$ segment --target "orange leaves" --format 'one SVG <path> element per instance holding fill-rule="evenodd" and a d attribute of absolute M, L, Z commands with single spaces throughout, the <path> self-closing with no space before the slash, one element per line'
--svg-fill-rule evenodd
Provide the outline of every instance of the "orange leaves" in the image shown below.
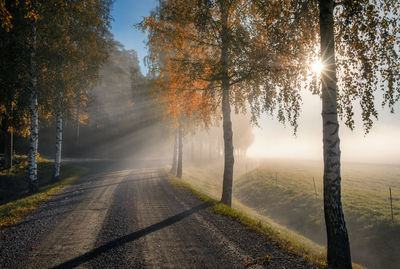
<path fill-rule="evenodd" d="M 163 89 L 159 97 L 161 103 L 165 104 L 166 108 L 165 112 L 166 116 L 170 117 L 175 124 L 181 116 L 183 116 L 189 119 L 194 119 L 198 120 L 209 121 L 210 117 L 210 110 L 207 108 L 209 103 L 208 96 L 203 90 L 207 87 L 208 83 L 200 80 L 192 80 L 190 76 L 180 69 L 170 57 L 165 57 L 165 66 L 156 82 L 157 86 Z"/>
<path fill-rule="evenodd" d="M 11 22 L 12 16 L 8 10 L 6 9 L 5 5 L 5 1 L 1 1 L 0 4 L 0 19 L 1 27 L 5 29 L 8 33 L 12 27 L 13 27 Z"/>
<path fill-rule="evenodd" d="M 216 65 L 219 57 L 218 37 L 201 35 L 197 28 L 199 23 L 195 17 L 198 12 L 205 12 L 201 11 L 194 0 L 169 0 L 161 3 L 159 8 L 153 16 L 144 19 L 140 26 L 144 30 L 149 30 L 149 58 L 152 62 L 152 67 L 157 76 L 154 82 L 155 87 L 160 88 L 158 99 L 165 107 L 165 115 L 171 118 L 174 123 L 182 116 L 191 119 L 191 123 L 209 122 L 215 110 L 217 100 L 206 92 L 212 83 Z M 209 11 L 217 16 L 214 5 Z"/>
<path fill-rule="evenodd" d="M 28 0 L 26 1 L 25 2 L 26 7 L 27 11 L 27 15 L 26 13 L 25 18 L 30 19 L 34 19 L 36 22 L 38 19 L 38 11 L 36 6 L 32 6 L 35 4 L 31 3 L 33 2 Z"/>
<path fill-rule="evenodd" d="M 25 18 L 29 19 L 33 19 L 32 18 L 36 21 L 38 20 L 38 13 L 37 15 L 36 11 L 32 10 L 28 10 L 28 12 L 25 17 Z"/>
<path fill-rule="evenodd" d="M 153 31 L 155 26 L 156 26 L 155 21 L 156 20 L 152 17 L 143 17 L 144 22 L 143 23 L 144 28 L 143 31 L 147 30 L 149 28 L 150 31 Z"/>
<path fill-rule="evenodd" d="M 79 116 L 79 122 L 81 125 L 85 125 L 87 124 L 88 114 L 86 113 L 81 113 Z"/>
<path fill-rule="evenodd" d="M 188 119 L 191 119 L 195 121 L 200 119 L 204 121 L 209 121 L 210 115 L 209 110 L 206 109 L 208 103 L 207 96 L 198 91 L 192 91 L 190 90 L 182 91 L 174 89 L 169 89 L 163 97 L 166 103 L 166 115 L 170 117 L 173 122 L 177 122 L 179 118 L 183 116 Z"/>
<path fill-rule="evenodd" d="M 6 112 L 6 106 L 4 105 L 0 105 L 0 113 L 2 113 L 2 114 Z"/>

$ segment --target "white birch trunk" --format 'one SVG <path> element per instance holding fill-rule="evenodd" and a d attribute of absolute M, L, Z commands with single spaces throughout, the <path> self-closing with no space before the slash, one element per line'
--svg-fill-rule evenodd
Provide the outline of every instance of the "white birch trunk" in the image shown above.
<path fill-rule="evenodd" d="M 53 179 L 56 180 L 58 180 L 60 176 L 61 159 L 62 145 L 62 132 L 63 126 L 62 122 L 63 120 L 61 112 L 60 114 L 59 112 L 56 118 L 56 147 L 55 158 L 54 175 Z"/>
<path fill-rule="evenodd" d="M 322 89 L 322 109 L 323 131 L 324 179 L 324 209 L 327 237 L 327 256 L 328 266 L 334 268 L 352 268 L 349 239 L 342 208 L 341 197 L 341 171 L 339 129 L 339 125 L 337 111 L 337 84 L 335 54 L 334 33 L 334 18 L 333 14 L 334 4 L 333 0 L 319 0 L 320 14 L 320 25 L 321 47 L 321 59 L 325 66 L 325 70 L 321 73 Z"/>
<path fill-rule="evenodd" d="M 29 81 L 30 103 L 30 134 L 29 157 L 29 163 L 28 167 L 29 173 L 29 189 L 32 193 L 38 189 L 37 174 L 37 163 L 38 141 L 38 112 L 37 89 L 36 62 L 36 23 L 35 19 L 32 19 L 31 47 L 30 56 L 30 76 Z M 36 8 L 36 1 L 32 1 L 32 6 Z"/>

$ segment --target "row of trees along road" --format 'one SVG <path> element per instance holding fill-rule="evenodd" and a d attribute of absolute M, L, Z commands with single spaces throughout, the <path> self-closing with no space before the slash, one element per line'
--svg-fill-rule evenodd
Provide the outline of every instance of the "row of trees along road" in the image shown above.
<path fill-rule="evenodd" d="M 37 157 L 39 121 L 39 117 L 56 119 L 56 149 L 54 179 L 58 178 L 60 174 L 61 148 L 62 142 L 62 121 L 79 103 L 83 90 L 89 89 L 97 80 L 99 69 L 107 58 L 111 43 L 111 36 L 109 32 L 111 0 L 81 1 L 66 1 L 62 0 L 40 1 L 33 0 L 29 1 L 0 1 L 0 14 L 1 26 L 0 30 L 1 62 L 0 71 L 1 105 L 1 123 L 3 136 L 7 137 L 6 147 L 10 147 L 10 134 L 15 133 L 30 136 L 29 148 L 29 174 L 30 190 L 34 191 L 38 188 L 37 177 Z M 8 148 L 5 153 L 8 167 L 12 164 L 12 148 Z"/>
<path fill-rule="evenodd" d="M 114 40 L 107 62 L 103 66 L 99 74 L 99 79 L 95 86 L 88 91 L 81 91 L 81 96 L 67 119 L 63 123 L 63 156 L 86 158 L 122 158 L 138 156 L 144 157 L 142 152 L 161 141 L 163 134 L 161 111 L 158 112 L 160 105 L 154 102 L 150 96 L 145 96 L 147 84 L 146 79 L 140 72 L 139 63 L 136 52 L 132 50 L 125 50 L 123 46 Z M 39 149 L 42 154 L 48 156 L 53 155 L 55 139 L 53 134 L 55 126 L 53 121 L 41 123 Z M 150 128 L 152 133 L 149 137 Z"/>
<path fill-rule="evenodd" d="M 144 19 L 140 26 L 149 33 L 148 42 L 150 66 L 157 81 L 161 83 L 163 91 L 174 96 L 182 96 L 180 103 L 191 102 L 184 99 L 186 93 L 197 93 L 204 97 L 198 106 L 181 106 L 182 114 L 191 113 L 198 108 L 210 118 L 214 115 L 218 118 L 222 114 L 225 161 L 223 179 L 222 202 L 231 206 L 234 158 L 232 138 L 231 107 L 237 112 L 243 112 L 249 107 L 255 121 L 264 112 L 274 115 L 283 123 L 288 122 L 296 133 L 297 121 L 301 107 L 301 90 L 307 88 L 321 97 L 322 103 L 324 176 L 324 206 L 327 235 L 327 260 L 329 265 L 336 268 L 352 268 L 349 241 L 341 204 L 341 189 L 339 131 L 338 115 L 345 120 L 347 126 L 354 129 L 353 106 L 358 100 L 362 110 L 363 125 L 367 134 L 378 114 L 375 105 L 375 93 L 380 91 L 383 96 L 382 106 L 387 105 L 393 112 L 394 104 L 400 99 L 399 30 L 399 13 L 400 2 L 385 0 L 340 1 L 326 0 L 313 1 L 299 0 L 264 1 L 260 0 L 163 0 L 150 16 Z M 310 63 L 320 58 L 325 68 L 320 76 L 310 74 Z"/>

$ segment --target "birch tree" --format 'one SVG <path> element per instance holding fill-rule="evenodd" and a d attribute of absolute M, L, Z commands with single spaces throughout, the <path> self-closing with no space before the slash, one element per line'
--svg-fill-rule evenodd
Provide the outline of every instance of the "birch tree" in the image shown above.
<path fill-rule="evenodd" d="M 339 134 L 339 126 L 337 112 L 337 85 L 335 55 L 334 42 L 334 34 L 333 1 L 319 1 L 320 15 L 320 32 L 321 52 L 321 60 L 326 67 L 324 71 L 321 75 L 322 89 L 322 110 L 323 132 L 324 180 L 324 208 L 328 245 L 328 264 L 332 265 L 339 268 L 351 268 L 350 246 L 342 208 L 341 199 L 340 149 Z"/>
<path fill-rule="evenodd" d="M 4 150 L 5 168 L 11 168 L 13 161 L 13 136 L 17 135 L 25 137 L 29 135 L 28 104 L 28 99 L 25 93 L 28 79 L 28 72 L 29 68 L 27 59 L 29 59 L 27 44 L 27 37 L 29 37 L 31 30 L 26 18 L 27 13 L 23 3 L 19 4 L 9 1 L 2 6 L 7 12 L 8 23 L 6 28 L 0 27 L 0 54 L 0 112 L 1 136 L 3 140 Z"/>
<path fill-rule="evenodd" d="M 49 4 L 40 6 L 42 15 L 39 21 L 41 27 L 48 30 L 41 32 L 40 36 L 42 45 L 40 50 L 41 58 L 41 87 L 46 89 L 42 102 L 50 105 L 46 108 L 53 113 L 56 121 L 56 134 L 54 179 L 58 179 L 60 175 L 62 140 L 63 117 L 70 115 L 76 100 L 82 101 L 82 89 L 87 89 L 96 82 L 100 68 L 107 58 L 111 44 L 108 31 L 109 23 L 109 1 L 83 1 L 79 3 L 67 3 L 63 0 L 53 0 Z"/>
<path fill-rule="evenodd" d="M 351 264 L 349 240 L 342 210 L 340 183 L 341 179 L 340 166 L 339 125 L 337 113 L 338 100 L 346 118 L 346 124 L 352 128 L 354 127 L 352 101 L 357 97 L 362 98 L 360 102 L 365 131 L 369 131 L 373 124 L 372 117 L 377 118 L 378 114 L 374 102 L 374 93 L 380 86 L 385 92 L 385 101 L 389 99 L 389 105 L 393 104 L 390 97 L 395 91 L 399 92 L 399 74 L 400 68 L 398 64 L 400 37 L 397 32 L 399 28 L 398 14 L 392 14 L 396 17 L 390 18 L 390 6 L 394 7 L 393 12 L 400 7 L 400 3 L 396 4 L 392 1 L 359 1 L 358 3 L 346 2 L 337 5 L 334 1 L 319 0 L 321 59 L 325 66 L 325 70 L 321 73 L 322 97 L 323 139 L 324 149 L 324 207 L 328 244 L 328 264 L 340 268 L 351 268 Z M 338 86 L 345 90 L 343 95 L 338 94 Z M 339 29 L 335 31 L 335 22 Z M 379 83 L 379 75 L 383 80 Z M 337 80 L 337 75 L 342 78 Z M 339 55 L 335 55 L 336 50 Z M 333 9 L 337 6 L 338 10 Z"/>
<path fill-rule="evenodd" d="M 37 67 L 36 69 L 37 60 L 36 56 L 37 46 L 36 42 L 37 36 L 37 30 L 36 26 L 37 22 L 37 14 L 34 13 L 30 19 L 31 27 L 30 43 L 29 52 L 29 75 L 28 88 L 30 104 L 29 108 L 30 116 L 30 130 L 28 163 L 29 179 L 29 188 L 30 192 L 34 192 L 38 189 L 37 172 L 37 165 L 38 143 L 39 130 L 38 121 L 38 116 L 37 83 Z M 33 12 L 37 12 L 37 5 L 36 0 L 32 0 L 30 3 Z"/>
<path fill-rule="evenodd" d="M 10 137 L 14 132 L 25 135 L 24 127 L 27 121 L 31 125 L 29 130 L 30 140 L 29 171 L 30 190 L 36 189 L 37 181 L 37 166 L 36 161 L 37 151 L 39 110 L 45 115 L 52 112 L 57 119 L 57 144 L 55 168 L 57 176 L 59 166 L 61 143 L 62 119 L 63 115 L 68 115 L 72 107 L 71 101 L 82 88 L 89 88 L 97 79 L 99 69 L 106 58 L 110 44 L 110 35 L 108 31 L 110 19 L 109 11 L 111 2 L 107 0 L 72 2 L 61 0 L 52 0 L 47 2 L 27 1 L 2 1 L 0 6 L 2 26 L 1 35 L 7 42 L 1 43 L 2 50 L 1 59 L 2 59 L 0 84 L 2 89 L 1 100 L 1 112 L 2 128 L 6 138 L 6 148 L 8 163 L 11 163 Z"/>
<path fill-rule="evenodd" d="M 264 27 L 268 30 L 277 26 L 293 38 L 286 42 L 286 50 L 293 60 L 304 64 L 299 69 L 298 74 L 302 74 L 307 67 L 307 58 L 312 59 L 318 53 L 324 66 L 319 80 L 314 80 L 311 88 L 312 92 L 320 94 L 322 101 L 324 178 L 324 207 L 328 246 L 328 265 L 335 268 L 351 268 L 350 246 L 341 203 L 341 188 L 339 126 L 339 119 L 343 119 L 346 125 L 352 129 L 355 125 L 353 107 L 358 100 L 361 110 L 361 116 L 365 132 L 368 133 L 378 115 L 375 103 L 375 96 L 381 89 L 383 94 L 383 105 L 388 105 L 392 110 L 394 103 L 399 99 L 399 46 L 400 42 L 399 33 L 399 2 L 382 0 L 374 1 L 365 0 L 361 1 L 346 1 L 336 2 L 332 0 L 306 1 L 279 1 L 278 11 L 282 19 L 272 23 L 269 16 L 265 16 L 265 10 L 270 10 L 268 5 L 263 1 L 254 1 L 263 11 L 259 12 L 265 21 Z M 292 80 L 300 81 L 307 77 L 295 75 Z M 306 51 L 310 54 L 294 54 L 294 50 Z M 313 37 L 307 33 L 315 33 Z M 297 91 L 302 89 L 298 86 Z"/>
<path fill-rule="evenodd" d="M 33 23 L 36 23 L 37 16 L 30 2 L 8 1 L 2 1 L 0 5 L 2 16 L 4 15 L 6 20 L 0 29 L 1 48 L 0 59 L 1 57 L 0 72 L 0 115 L 2 132 L 4 139 L 6 168 L 11 168 L 12 164 L 13 146 L 13 138 L 14 134 L 24 137 L 30 136 L 29 126 L 30 124 L 29 108 L 31 103 L 29 87 L 27 86 L 30 78 L 30 74 L 34 75 L 30 59 L 32 49 L 34 49 L 33 43 Z M 34 78 L 31 82 L 35 82 Z"/>
<path fill-rule="evenodd" d="M 222 115 L 224 146 L 224 164 L 223 185 L 221 201 L 231 206 L 232 198 L 233 168 L 234 164 L 231 112 L 231 105 L 237 113 L 247 110 L 247 103 L 251 103 L 251 111 L 255 118 L 261 111 L 260 101 L 262 93 L 266 102 L 266 110 L 274 109 L 278 101 L 283 105 L 276 108 L 281 121 L 287 120 L 296 127 L 296 120 L 299 105 L 296 93 L 291 95 L 284 91 L 285 85 L 275 92 L 271 90 L 269 78 L 279 85 L 279 79 L 273 79 L 273 70 L 277 69 L 274 64 L 278 59 L 274 58 L 270 51 L 265 49 L 264 39 L 268 36 L 257 29 L 250 18 L 254 15 L 251 2 L 237 0 L 227 1 L 219 0 L 215 1 L 171 0 L 161 2 L 160 6 L 153 16 L 145 19 L 142 26 L 149 31 L 150 59 L 157 63 L 157 53 L 163 50 L 172 48 L 175 52 L 170 59 L 171 65 L 175 66 L 176 72 L 185 74 L 185 87 L 176 87 L 181 91 L 192 89 L 203 91 L 210 96 L 211 101 L 206 107 L 212 115 L 218 109 Z M 155 66 L 157 72 L 163 73 L 164 66 Z"/>

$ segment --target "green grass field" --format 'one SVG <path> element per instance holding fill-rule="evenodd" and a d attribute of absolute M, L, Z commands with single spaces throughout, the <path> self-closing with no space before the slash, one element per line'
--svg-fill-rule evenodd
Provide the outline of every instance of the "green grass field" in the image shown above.
<path fill-rule="evenodd" d="M 289 228 L 281 232 L 291 234 L 290 230 L 294 230 L 321 245 L 325 245 L 326 239 L 323 214 L 322 191 L 322 163 L 314 161 L 272 160 L 243 160 L 236 163 L 234 187 L 234 207 L 241 206 L 247 207 L 250 214 L 264 216 L 276 223 L 277 227 L 282 226 Z M 342 199 L 345 216 L 349 232 L 352 251 L 354 261 L 365 265 L 370 268 L 396 268 L 400 262 L 399 252 L 400 230 L 400 166 L 361 164 L 352 164 L 344 163 L 342 167 Z M 222 167 L 220 163 L 215 163 L 211 165 L 188 166 L 184 175 L 185 179 L 196 188 L 216 199 L 220 198 L 221 189 Z M 392 223 L 389 195 L 389 185 L 392 189 L 394 221 Z M 311 242 L 307 244 L 313 248 L 317 248 Z M 300 241 L 307 241 L 299 238 Z"/>

